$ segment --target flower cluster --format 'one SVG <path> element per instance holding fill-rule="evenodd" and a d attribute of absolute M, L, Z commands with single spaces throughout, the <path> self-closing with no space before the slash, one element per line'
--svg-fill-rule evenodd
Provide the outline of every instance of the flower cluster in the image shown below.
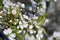
<path fill-rule="evenodd" d="M 0 12 L 0 20 L 1 18 L 0 23 L 2 27 L 3 33 L 8 36 L 9 40 L 25 40 L 23 39 L 27 40 L 41 40 L 43 37 L 43 32 L 45 31 L 42 27 L 42 25 L 44 22 L 46 18 L 44 15 L 46 8 L 46 4 L 44 0 L 42 1 L 37 1 L 37 2 L 33 0 L 29 1 L 32 3 L 30 5 L 26 5 L 23 3 L 19 3 L 21 2 L 14 3 L 9 0 L 3 0 L 3 2 L 4 6 L 3 11 Z M 49 21 L 47 20 L 46 20 L 47 22 Z M 37 16 L 38 15 L 40 16 Z M 32 39 L 32 38 L 33 38 L 34 39 Z"/>

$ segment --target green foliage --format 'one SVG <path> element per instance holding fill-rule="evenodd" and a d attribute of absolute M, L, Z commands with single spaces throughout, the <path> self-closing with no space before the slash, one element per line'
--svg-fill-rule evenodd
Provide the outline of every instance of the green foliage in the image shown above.
<path fill-rule="evenodd" d="M 4 9 L 3 8 L 3 2 L 2 1 L 4 0 L 0 0 L 0 10 Z"/>

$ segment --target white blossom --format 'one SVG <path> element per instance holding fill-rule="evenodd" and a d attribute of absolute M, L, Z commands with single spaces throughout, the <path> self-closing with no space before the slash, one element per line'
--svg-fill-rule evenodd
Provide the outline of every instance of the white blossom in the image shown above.
<path fill-rule="evenodd" d="M 42 30 L 38 30 L 38 34 L 42 34 Z"/>
<path fill-rule="evenodd" d="M 17 5 L 12 3 L 10 4 L 13 9 L 15 9 L 13 8 Z"/>
<path fill-rule="evenodd" d="M 37 24 L 36 27 L 37 28 L 39 29 L 39 26 Z"/>
<path fill-rule="evenodd" d="M 27 19 L 28 19 L 28 16 L 27 15 L 23 15 L 24 18 Z"/>
<path fill-rule="evenodd" d="M 24 26 L 22 25 L 20 25 L 20 27 L 23 31 Z"/>
<path fill-rule="evenodd" d="M 35 20 L 39 19 L 37 18 L 39 17 L 34 15 L 33 19 Z"/>
<path fill-rule="evenodd" d="M 30 34 L 33 34 L 34 33 L 33 30 L 30 30 Z"/>
<path fill-rule="evenodd" d="M 7 37 L 10 39 L 8 40 L 15 40 L 15 39 L 11 37 Z"/>
<path fill-rule="evenodd" d="M 2 32 L 7 35 L 8 33 L 8 31 L 6 29 Z"/>
<path fill-rule="evenodd" d="M 0 16 L 1 19 L 3 17 L 1 16 Z"/>
<path fill-rule="evenodd" d="M 16 10 L 12 10 L 12 14 L 15 15 L 16 14 Z"/>
<path fill-rule="evenodd" d="M 9 35 L 11 36 L 9 37 L 15 38 L 16 36 L 17 35 L 13 33 Z"/>
<path fill-rule="evenodd" d="M 50 36 L 49 38 L 48 36 L 48 40 L 54 40 L 53 37 L 54 36 Z"/>
<path fill-rule="evenodd" d="M 35 33 L 36 33 L 35 29 L 34 32 Z"/>
<path fill-rule="evenodd" d="M 21 27 L 18 25 L 17 28 L 18 29 Z"/>
<path fill-rule="evenodd" d="M 57 38 L 55 37 L 60 37 L 60 32 L 54 32 L 53 35 L 53 37 Z"/>
<path fill-rule="evenodd" d="M 24 8 L 25 8 L 25 4 L 21 4 L 21 7 Z"/>
<path fill-rule="evenodd" d="M 12 22 L 12 20 L 9 21 Z"/>
<path fill-rule="evenodd" d="M 0 11 L 0 14 L 4 12 L 2 11 Z"/>
<path fill-rule="evenodd" d="M 7 30 L 9 34 L 12 33 L 12 29 L 10 28 L 7 29 Z"/>
<path fill-rule="evenodd" d="M 17 3 L 16 6 L 17 7 L 21 6 Z"/>
<path fill-rule="evenodd" d="M 31 36 L 32 40 L 35 40 L 35 38 L 32 34 Z"/>
<path fill-rule="evenodd" d="M 40 40 L 41 39 L 39 34 L 37 34 L 36 37 L 37 40 Z"/>
<path fill-rule="evenodd" d="M 23 24 L 23 25 L 26 29 L 28 26 L 27 22 L 26 24 Z"/>
<path fill-rule="evenodd" d="M 40 3 L 43 5 L 41 6 L 46 9 L 46 2 L 45 1 Z"/>
<path fill-rule="evenodd" d="M 51 20 L 47 19 L 46 18 L 45 23 L 49 23 L 50 21 Z"/>
<path fill-rule="evenodd" d="M 9 8 L 10 4 L 10 0 L 3 0 L 3 3 L 6 8 Z"/>
<path fill-rule="evenodd" d="M 19 24 L 22 25 L 22 21 L 19 21 Z"/>
<path fill-rule="evenodd" d="M 33 27 L 33 25 L 29 25 L 29 29 L 32 29 Z"/>
<path fill-rule="evenodd" d="M 29 10 L 32 11 L 33 10 L 32 7 L 29 7 Z"/>
<path fill-rule="evenodd" d="M 10 28 L 6 29 L 2 32 L 7 35 L 8 34 L 12 33 L 12 29 Z"/>
<path fill-rule="evenodd" d="M 43 38 L 43 34 L 37 34 L 36 36 L 37 40 L 41 40 L 39 39 Z"/>

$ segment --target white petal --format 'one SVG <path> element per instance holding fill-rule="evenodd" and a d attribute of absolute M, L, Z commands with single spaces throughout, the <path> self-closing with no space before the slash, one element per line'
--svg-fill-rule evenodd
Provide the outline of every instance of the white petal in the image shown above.
<path fill-rule="evenodd" d="M 11 37 L 7 37 L 10 39 L 8 40 L 15 40 L 15 39 Z"/>
<path fill-rule="evenodd" d="M 28 16 L 27 15 L 23 15 L 25 19 L 28 19 Z"/>
<path fill-rule="evenodd" d="M 24 8 L 25 8 L 25 4 L 21 4 L 21 7 Z"/>
<path fill-rule="evenodd" d="M 10 28 L 7 29 L 7 30 L 9 34 L 12 33 L 12 29 Z"/>
<path fill-rule="evenodd" d="M 17 35 L 13 33 L 9 35 L 11 36 L 9 37 L 15 38 L 16 36 Z"/>
<path fill-rule="evenodd" d="M 22 33 L 22 30 L 20 30 L 16 33 Z"/>
<path fill-rule="evenodd" d="M 16 14 L 16 10 L 12 10 L 12 14 Z"/>
<path fill-rule="evenodd" d="M 33 30 L 30 30 L 30 34 L 33 34 Z"/>
<path fill-rule="evenodd" d="M 7 35 L 9 33 L 7 32 L 9 31 L 5 30 L 2 32 Z"/>
<path fill-rule="evenodd" d="M 33 27 L 33 25 L 31 25 L 30 24 L 29 29 L 32 29 Z"/>
<path fill-rule="evenodd" d="M 22 23 L 20 20 L 19 22 L 20 26 Z"/>
<path fill-rule="evenodd" d="M 27 28 L 28 26 L 27 22 L 25 25 L 24 23 L 24 27 Z"/>

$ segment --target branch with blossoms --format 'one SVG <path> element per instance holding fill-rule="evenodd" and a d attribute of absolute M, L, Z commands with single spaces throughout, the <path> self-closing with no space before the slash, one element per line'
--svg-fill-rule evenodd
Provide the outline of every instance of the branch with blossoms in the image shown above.
<path fill-rule="evenodd" d="M 46 19 L 46 16 L 48 15 L 44 14 L 46 9 L 46 4 L 44 0 L 37 0 L 39 1 L 35 0 L 36 1 L 32 0 L 31 1 L 30 0 L 31 4 L 26 5 L 22 3 L 18 2 L 17 3 L 13 3 L 9 0 L 3 0 L 4 7 L 2 12 L 1 10 L 0 13 L 0 25 L 1 25 L 0 29 L 4 31 L 3 32 L 7 37 L 8 35 L 9 40 L 43 40 L 41 39 L 45 40 L 42 38 L 44 38 L 43 33 L 46 33 L 45 29 L 41 26 L 44 24 L 46 24 L 46 20 L 45 22 Z"/>

